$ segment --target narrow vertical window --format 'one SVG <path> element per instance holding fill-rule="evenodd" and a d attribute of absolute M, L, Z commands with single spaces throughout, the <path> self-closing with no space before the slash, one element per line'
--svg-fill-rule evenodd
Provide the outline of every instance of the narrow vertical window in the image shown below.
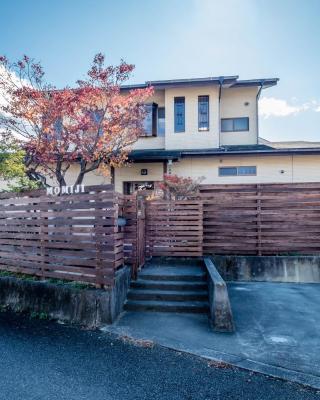
<path fill-rule="evenodd" d="M 157 132 L 157 136 L 165 136 L 165 108 L 163 107 L 158 107 L 158 121 Z"/>
<path fill-rule="evenodd" d="M 53 127 L 54 131 L 54 135 L 55 139 L 60 140 L 61 140 L 61 138 L 63 130 L 63 125 L 62 118 L 60 117 L 54 122 Z"/>
<path fill-rule="evenodd" d="M 146 104 L 145 107 L 146 112 L 145 117 L 143 123 L 143 127 L 144 133 L 140 136 L 148 136 L 148 137 L 152 136 L 156 136 L 157 130 L 157 104 L 153 103 L 151 104 Z"/>
<path fill-rule="evenodd" d="M 96 129 L 99 128 L 98 132 L 98 136 L 102 136 L 103 132 L 103 128 L 100 126 L 99 126 L 102 121 L 104 117 L 104 111 L 101 109 L 98 109 L 90 111 L 90 117 L 92 121 L 93 125 L 93 129 L 94 133 L 96 133 Z"/>
<path fill-rule="evenodd" d="M 209 96 L 205 95 L 207 96 L 199 96 L 198 99 L 198 130 L 201 131 L 208 131 L 209 129 Z"/>
<path fill-rule="evenodd" d="M 183 97 L 175 97 L 174 100 L 174 126 L 175 132 L 185 132 L 185 98 Z"/>

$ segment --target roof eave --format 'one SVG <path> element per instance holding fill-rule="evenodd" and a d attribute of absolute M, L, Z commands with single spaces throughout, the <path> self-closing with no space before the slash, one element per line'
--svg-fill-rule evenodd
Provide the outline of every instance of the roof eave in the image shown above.
<path fill-rule="evenodd" d="M 250 87 L 261 86 L 264 88 L 268 88 L 274 86 L 276 86 L 279 80 L 279 78 L 266 78 L 262 79 L 258 79 L 244 80 L 239 80 L 234 83 L 231 87 L 235 88 L 242 87 Z"/>
<path fill-rule="evenodd" d="M 120 90 L 124 91 L 138 89 L 142 89 L 152 85 L 156 89 L 160 90 L 168 88 L 171 88 L 187 86 L 198 86 L 221 85 L 224 87 L 230 87 L 235 88 L 246 87 L 263 86 L 263 88 L 268 88 L 276 85 L 280 78 L 268 78 L 260 79 L 242 80 L 238 80 L 239 77 L 237 75 L 233 76 L 229 76 L 211 77 L 204 78 L 184 79 L 168 80 L 148 81 L 142 84 L 122 85 Z"/>
<path fill-rule="evenodd" d="M 299 155 L 320 154 L 320 148 L 299 148 L 293 149 L 280 149 L 258 150 L 245 150 L 225 151 L 221 150 L 217 151 L 203 151 L 205 152 L 198 151 L 184 151 L 181 153 L 182 157 L 195 157 L 216 156 L 223 156 L 246 155 L 272 155 L 270 156 L 277 155 L 292 155 L 296 154 Z"/>

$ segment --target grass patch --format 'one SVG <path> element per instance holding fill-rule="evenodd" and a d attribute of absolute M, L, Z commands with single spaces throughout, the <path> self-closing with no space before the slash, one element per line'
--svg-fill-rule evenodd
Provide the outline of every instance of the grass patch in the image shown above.
<path fill-rule="evenodd" d="M 71 288 L 84 290 L 85 289 L 95 289 L 95 285 L 93 284 L 82 282 L 73 281 L 61 279 L 53 278 L 49 278 L 44 280 L 40 277 L 34 275 L 30 275 L 26 274 L 13 272 L 4 270 L 0 270 L 0 278 L 3 277 L 13 277 L 19 279 L 21 279 L 27 281 L 39 281 L 51 283 L 57 285 L 66 286 Z"/>
<path fill-rule="evenodd" d="M 30 318 L 35 319 L 43 320 L 47 320 L 51 319 L 47 313 L 45 312 L 34 312 L 34 311 L 30 313 Z"/>

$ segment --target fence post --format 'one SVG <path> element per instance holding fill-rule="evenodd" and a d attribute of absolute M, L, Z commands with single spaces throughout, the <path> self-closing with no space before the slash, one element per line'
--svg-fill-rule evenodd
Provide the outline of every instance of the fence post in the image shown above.
<path fill-rule="evenodd" d="M 257 250 L 258 256 L 261 256 L 262 254 L 262 240 L 261 221 L 261 185 L 259 184 L 257 184 Z"/>
<path fill-rule="evenodd" d="M 102 263 L 101 244 L 102 237 L 98 237 L 103 235 L 99 233 L 99 224 L 101 227 L 101 221 L 99 222 L 94 224 L 93 230 L 95 247 L 95 256 L 96 260 L 95 271 L 95 284 L 96 288 L 100 288 L 102 289 L 104 285 L 103 285 L 102 281 L 103 279 L 102 268 L 101 261 Z M 101 219 L 99 218 L 103 219 L 102 215 L 100 218 L 94 215 L 94 220 Z"/>
<path fill-rule="evenodd" d="M 39 228 L 40 234 L 40 253 L 41 259 L 40 264 L 41 276 L 41 280 L 44 280 L 45 278 L 45 271 L 44 267 L 45 261 L 45 245 L 44 236 L 45 234 L 43 229 L 44 227 L 44 221 L 46 220 L 43 216 L 42 204 L 40 202 L 38 205 L 40 209 L 39 212 L 39 218 L 40 230 Z M 46 234 L 47 238 L 49 236 L 48 233 Z M 49 211 L 48 208 L 47 206 L 47 211 Z"/>
<path fill-rule="evenodd" d="M 202 257 L 204 254 L 203 247 L 204 233 L 203 235 L 204 227 L 204 220 L 203 205 L 203 201 L 200 197 L 199 200 L 199 223 L 201 227 L 201 237 L 200 241 L 201 245 L 201 253 Z"/>

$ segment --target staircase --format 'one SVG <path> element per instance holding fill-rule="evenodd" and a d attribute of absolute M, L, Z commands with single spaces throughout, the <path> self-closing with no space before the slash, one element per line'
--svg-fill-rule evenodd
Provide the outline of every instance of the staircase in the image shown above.
<path fill-rule="evenodd" d="M 192 261 L 188 260 L 176 260 L 158 261 L 154 260 L 148 263 L 138 275 L 138 280 L 132 281 L 124 309 L 132 311 L 148 311 L 169 312 L 192 313 L 207 313 L 209 309 L 208 302 L 208 290 L 206 277 L 206 273 L 201 260 Z"/>

